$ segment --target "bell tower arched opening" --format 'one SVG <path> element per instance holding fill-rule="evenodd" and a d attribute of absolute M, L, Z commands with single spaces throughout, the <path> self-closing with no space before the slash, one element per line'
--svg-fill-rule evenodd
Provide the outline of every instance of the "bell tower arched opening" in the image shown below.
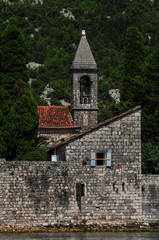
<path fill-rule="evenodd" d="M 90 104 L 91 102 L 91 80 L 89 76 L 87 75 L 85 75 L 81 77 L 80 80 L 80 104 Z"/>

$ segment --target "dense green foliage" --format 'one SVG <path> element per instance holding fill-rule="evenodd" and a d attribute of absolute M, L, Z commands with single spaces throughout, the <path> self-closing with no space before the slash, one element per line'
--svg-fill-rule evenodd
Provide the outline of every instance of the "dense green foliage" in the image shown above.
<path fill-rule="evenodd" d="M 150 173 L 159 173 L 159 108 L 158 110 L 159 102 L 159 51 L 158 49 L 157 53 L 152 54 L 149 59 L 148 63 L 145 69 L 143 76 L 144 88 L 142 89 L 143 95 L 141 95 L 143 99 L 142 100 L 142 144 L 142 156 L 143 172 Z"/>
<path fill-rule="evenodd" d="M 25 0 L 21 1 L 11 0 L 12 4 L 0 1 L 0 19 L 3 24 L 0 27 L 0 31 L 4 30 L 9 16 L 16 16 L 20 21 L 20 25 L 23 30 L 25 36 L 27 49 L 27 62 L 34 62 L 44 64 L 44 66 L 35 70 L 29 70 L 30 77 L 34 79 L 32 86 L 32 92 L 39 105 L 47 104 L 40 96 L 45 87 L 48 83 L 55 91 L 51 96 L 51 103 L 59 105 L 62 98 L 69 102 L 70 96 L 70 87 L 69 72 L 73 59 L 81 34 L 82 29 L 86 30 L 87 37 L 99 68 L 99 75 L 100 79 L 99 84 L 99 108 L 100 106 L 99 116 L 101 121 L 106 117 L 111 117 L 112 113 L 109 106 L 112 100 L 109 96 L 108 90 L 114 88 L 121 88 L 123 73 L 123 68 L 122 64 L 124 59 L 125 35 L 126 31 L 129 26 L 133 26 L 138 27 L 139 31 L 142 32 L 147 51 L 146 52 L 147 55 L 157 48 L 159 36 L 159 17 L 158 13 L 159 5 L 157 1 L 152 2 L 149 0 L 124 0 L 120 1 L 104 0 L 64 0 L 43 0 L 43 4 L 33 4 L 34 0 Z M 62 11 L 69 14 L 67 18 Z"/>
<path fill-rule="evenodd" d="M 147 173 L 151 173 L 154 174 L 159 173 L 159 147 L 156 145 L 151 144 L 153 143 L 148 142 L 147 143 L 143 143 L 142 146 L 142 156 L 143 154 L 142 159 L 143 157 L 142 166 L 142 170 L 143 172 L 149 174 Z"/>
<path fill-rule="evenodd" d="M 121 90 L 121 103 L 117 107 L 118 113 L 136 105 L 141 105 L 142 109 L 142 143 L 143 148 L 142 153 L 142 157 L 143 171 L 147 171 L 148 166 L 147 164 L 151 158 L 152 166 L 149 172 L 156 173 L 158 168 L 153 168 L 156 164 L 157 155 L 155 156 L 151 155 L 149 152 L 157 154 L 157 150 L 152 151 L 152 147 L 159 150 L 159 125 L 158 127 L 159 119 L 159 113 L 158 109 L 159 103 L 159 86 L 159 51 L 146 58 L 145 55 L 145 48 L 143 38 L 141 34 L 136 27 L 129 27 L 126 34 L 125 49 L 124 69 L 124 73 L 123 82 Z M 145 148 L 147 152 L 145 154 Z M 154 156 L 154 161 L 152 160 Z"/>
<path fill-rule="evenodd" d="M 0 26 L 0 33 L 2 33 L 7 24 L 9 17 L 16 16 L 18 19 L 26 40 L 27 62 L 35 62 L 43 65 L 41 67 L 34 69 L 29 68 L 29 77 L 37 80 L 33 80 L 31 89 L 34 97 L 39 105 L 47 105 L 46 101 L 40 97 L 46 85 L 49 84 L 55 91 L 47 96 L 51 98 L 51 104 L 60 105 L 60 99 L 70 100 L 70 85 L 69 72 L 79 41 L 81 34 L 81 30 L 85 29 L 88 40 L 99 69 L 99 121 L 103 120 L 136 105 L 142 105 L 142 139 L 143 143 L 152 142 L 153 145 L 159 146 L 159 130 L 158 123 L 159 119 L 157 105 L 158 107 L 158 66 L 159 62 L 158 58 L 157 49 L 159 46 L 159 4 L 158 0 L 99 0 L 43 0 L 41 4 L 35 4 L 33 0 L 25 0 L 21 1 L 13 0 L 6 2 L 0 1 L 0 20 L 2 24 Z M 108 90 L 119 88 L 121 91 L 121 103 L 117 105 L 109 95 Z M 8 93 L 0 89 L 7 98 Z M 9 70 L 11 84 L 12 77 Z M 21 79 L 25 82 L 25 77 Z M 6 110 L 8 105 L 6 101 Z M 12 120 L 12 116 L 8 116 Z"/>
<path fill-rule="evenodd" d="M 135 103 L 134 101 L 134 95 L 136 100 L 137 91 L 136 86 L 136 78 L 142 75 L 143 65 L 145 58 L 145 53 L 144 40 L 141 33 L 140 33 L 136 27 L 129 27 L 127 30 L 126 34 L 125 45 L 125 49 L 124 68 L 124 75 L 122 87 L 121 96 L 121 100 L 125 102 L 126 101 L 130 101 L 136 105 L 136 101 Z"/>
<path fill-rule="evenodd" d="M 18 27 L 18 23 L 16 18 L 11 18 L 9 23 L 6 28 L 2 34 L 1 39 L 1 46 L 2 44 L 1 51 L 1 58 L 2 78 L 2 84 L 9 93 L 12 93 L 14 85 L 16 80 L 23 79 L 24 82 L 28 82 L 28 76 L 26 67 L 25 50 L 25 44 L 24 37 L 22 33 Z"/>
<path fill-rule="evenodd" d="M 24 37 L 18 25 L 17 19 L 11 18 L 9 22 L 7 27 L 1 36 L 1 45 L 0 49 L 1 57 L 1 81 L 0 98 L 1 102 L 0 109 L 0 156 L 4 157 L 8 160 L 19 160 L 26 159 L 26 155 L 38 155 L 38 159 L 40 157 L 35 142 L 37 137 L 38 123 L 38 119 L 37 106 L 34 100 L 29 87 L 28 83 L 28 78 L 25 60 L 25 44 Z"/>

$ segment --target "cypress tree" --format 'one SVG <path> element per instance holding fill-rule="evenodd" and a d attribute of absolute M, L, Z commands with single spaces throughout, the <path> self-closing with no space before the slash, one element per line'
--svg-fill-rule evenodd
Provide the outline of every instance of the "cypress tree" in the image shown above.
<path fill-rule="evenodd" d="M 133 77 L 137 75 L 141 72 L 143 61 L 144 63 L 145 53 L 144 40 L 142 35 L 138 30 L 138 28 L 134 27 L 129 27 L 127 30 L 126 34 L 125 45 L 125 58 L 124 63 L 125 71 L 125 75 L 129 75 L 129 76 Z"/>
<path fill-rule="evenodd" d="M 159 112 L 158 108 L 159 104 L 159 48 L 158 51 L 151 56 L 146 68 L 145 67 L 145 72 L 144 77 L 146 80 L 147 85 L 145 87 L 145 93 L 143 105 L 143 125 L 144 141 L 148 141 L 154 144 L 158 144 L 159 146 Z"/>
<path fill-rule="evenodd" d="M 0 87 L 0 126 L 0 157 L 6 157 L 6 154 L 9 154 L 11 150 L 12 146 L 12 136 L 14 136 L 15 129 L 14 120 L 14 111 L 11 103 L 11 99 L 10 96 L 6 90 L 1 86 Z"/>
<path fill-rule="evenodd" d="M 125 45 L 125 50 L 124 69 L 124 73 L 125 77 L 124 78 L 122 91 L 121 96 L 122 100 L 132 102 L 132 107 L 133 105 L 134 99 L 134 95 L 136 95 L 136 90 L 138 89 L 138 85 L 142 84 L 140 77 L 142 75 L 142 71 L 143 65 L 145 58 L 145 51 L 144 42 L 142 34 L 138 31 L 138 28 L 134 27 L 129 27 L 127 30 L 126 34 Z"/>
<path fill-rule="evenodd" d="M 28 81 L 28 76 L 26 67 L 25 50 L 25 42 L 24 37 L 20 28 L 19 29 L 18 20 L 15 18 L 10 18 L 9 22 L 1 37 L 1 66 L 2 76 L 1 74 L 2 80 L 2 84 L 5 89 L 10 93 L 8 94 L 12 94 L 13 89 L 15 82 L 19 80 L 19 79 L 23 79 L 23 81 L 27 83 Z"/>
<path fill-rule="evenodd" d="M 37 153 L 36 144 L 38 125 L 38 119 L 37 106 L 30 91 L 26 66 L 25 53 L 25 44 L 24 37 L 18 25 L 17 19 L 11 18 L 7 27 L 4 31 L 1 38 L 1 87 L 0 91 L 2 92 L 1 98 L 0 117 L 0 124 L 1 122 L 0 131 L 1 135 L 0 142 L 0 146 L 2 146 L 0 151 L 0 155 L 8 160 L 29 160 L 24 157 L 29 154 L 32 155 L 36 155 L 35 150 Z M 39 152 L 37 160 L 41 160 Z M 30 157 L 29 161 L 30 160 L 35 160 Z"/>

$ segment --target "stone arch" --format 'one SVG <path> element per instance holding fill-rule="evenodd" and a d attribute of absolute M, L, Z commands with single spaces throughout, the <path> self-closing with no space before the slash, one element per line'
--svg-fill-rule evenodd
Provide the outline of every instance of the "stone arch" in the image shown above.
<path fill-rule="evenodd" d="M 89 76 L 87 75 L 83 75 L 80 79 L 80 103 L 83 104 L 90 104 L 91 98 L 91 80 Z"/>

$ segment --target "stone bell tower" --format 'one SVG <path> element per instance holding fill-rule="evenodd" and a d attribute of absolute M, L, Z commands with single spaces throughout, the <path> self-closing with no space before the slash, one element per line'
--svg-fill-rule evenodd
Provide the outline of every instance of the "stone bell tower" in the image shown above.
<path fill-rule="evenodd" d="M 73 119 L 75 125 L 81 126 L 82 129 L 95 125 L 98 123 L 98 85 L 97 80 L 98 82 L 97 66 L 93 56 L 87 40 L 86 37 L 85 31 L 83 30 L 79 45 L 74 59 L 70 70 L 71 74 L 71 112 Z"/>

